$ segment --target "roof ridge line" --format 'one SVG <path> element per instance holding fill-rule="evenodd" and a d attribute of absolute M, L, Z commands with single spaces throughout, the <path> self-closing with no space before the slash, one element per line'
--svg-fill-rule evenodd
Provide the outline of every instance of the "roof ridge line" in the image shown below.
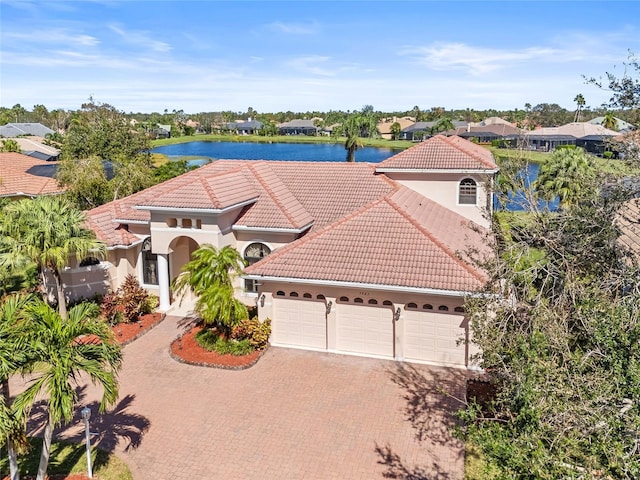
<path fill-rule="evenodd" d="M 461 140 L 466 140 L 457 135 L 453 135 L 449 137 L 442 135 L 437 135 L 435 138 L 441 137 L 447 144 L 461 152 L 465 154 L 469 155 L 486 167 L 492 167 L 496 165 L 494 160 L 494 165 L 488 165 L 482 157 L 476 152 L 466 148 L 451 141 L 455 137 Z M 488 150 L 487 151 L 493 158 L 493 154 Z"/>
<path fill-rule="evenodd" d="M 383 199 L 393 208 L 417 228 L 449 256 L 460 266 L 466 270 L 479 280 L 484 281 L 487 280 L 469 264 L 461 259 L 454 251 L 423 226 L 412 216 L 393 200 L 391 198 L 392 193 Z M 431 203 L 440 206 L 438 203 L 425 197 L 424 198 Z M 468 222 L 473 223 L 472 221 L 468 220 Z"/>
<path fill-rule="evenodd" d="M 379 198 L 368 204 L 363 206 L 347 215 L 320 229 L 290 243 L 278 249 L 266 258 L 270 261 L 279 257 L 293 249 L 305 244 L 325 233 L 336 228 L 340 225 L 369 209 L 370 209 L 384 201 L 384 196 L 383 198 Z"/>
<path fill-rule="evenodd" d="M 270 187 L 264 182 L 260 173 L 255 169 L 254 165 L 248 165 L 247 168 L 252 171 L 252 172 L 264 190 L 270 197 L 291 224 L 295 227 L 300 228 L 297 223 L 286 208 L 285 208 L 278 196 L 275 195 Z M 312 221 L 316 221 L 315 220 L 299 200 L 277 174 L 269 166 L 269 170 L 280 183 L 308 216 L 312 218 Z"/>

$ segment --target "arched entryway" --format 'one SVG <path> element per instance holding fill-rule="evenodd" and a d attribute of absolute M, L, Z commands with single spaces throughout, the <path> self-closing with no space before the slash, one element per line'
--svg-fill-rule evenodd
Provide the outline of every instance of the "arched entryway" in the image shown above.
<path fill-rule="evenodd" d="M 192 238 L 185 236 L 180 236 L 173 239 L 169 245 L 170 252 L 169 259 L 169 276 L 171 284 L 180 274 L 183 266 L 191 260 L 191 256 L 195 250 L 199 249 L 199 244 Z M 182 311 L 189 311 L 195 302 L 195 297 L 189 292 L 185 292 L 181 295 L 176 295 L 172 290 L 171 299 L 172 309 L 178 308 Z"/>

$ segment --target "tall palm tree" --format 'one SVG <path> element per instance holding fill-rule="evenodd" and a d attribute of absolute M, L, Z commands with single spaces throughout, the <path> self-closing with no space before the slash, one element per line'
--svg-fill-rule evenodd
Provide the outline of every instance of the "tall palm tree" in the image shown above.
<path fill-rule="evenodd" d="M 574 99 L 574 103 L 575 101 L 577 105 L 576 114 L 575 112 L 574 122 L 578 122 L 580 121 L 581 111 L 584 106 L 586 102 L 584 96 L 580 93 L 579 92 Z"/>
<path fill-rule="evenodd" d="M 455 126 L 451 118 L 447 117 L 440 117 L 437 121 L 433 127 L 433 133 L 446 132 L 453 130 L 455 130 Z"/>
<path fill-rule="evenodd" d="M 587 154 L 581 149 L 558 149 L 541 165 L 537 179 L 531 185 L 541 198 L 551 201 L 559 197 L 560 207 L 570 207 L 576 204 L 581 198 L 590 193 L 589 188 L 592 182 L 588 181 L 595 175 L 595 169 Z"/>
<path fill-rule="evenodd" d="M 358 114 L 352 114 L 347 118 L 343 124 L 344 133 L 346 137 L 345 146 L 347 153 L 346 162 L 355 162 L 355 152 L 362 147 L 362 143 L 360 139 L 362 124 L 362 117 Z"/>
<path fill-rule="evenodd" d="M 11 398 L 9 384 L 9 379 L 11 375 L 26 367 L 30 359 L 26 334 L 25 309 L 32 302 L 33 297 L 28 295 L 14 294 L 3 299 L 0 305 L 0 381 L 3 395 L 0 399 L 0 433 L 6 439 L 11 480 L 19 480 L 17 453 L 26 447 L 26 437 L 19 418 L 15 414 L 11 407 Z"/>
<path fill-rule="evenodd" d="M 617 130 L 618 128 L 618 124 L 617 120 L 612 112 L 607 112 L 604 117 L 603 119 L 602 126 L 608 129 L 613 130 Z"/>
<path fill-rule="evenodd" d="M 39 301 L 27 309 L 31 332 L 28 340 L 34 354 L 34 360 L 31 366 L 33 377 L 27 389 L 16 397 L 13 405 L 26 416 L 38 398 L 45 396 L 47 404 L 47 417 L 43 438 L 43 444 L 37 476 L 37 480 L 44 480 L 49 460 L 53 428 L 72 420 L 78 397 L 76 388 L 81 374 L 87 374 L 93 384 L 102 386 L 103 392 L 99 411 L 103 411 L 117 400 L 119 387 L 117 377 L 122 359 L 121 349 L 107 323 L 95 320 L 99 314 L 99 307 L 91 303 L 85 303 L 74 306 L 69 311 L 68 319 L 63 318 L 60 313 L 44 302 Z"/>
<path fill-rule="evenodd" d="M 6 207 L 0 222 L 0 235 L 4 244 L 8 247 L 0 255 L 0 264 L 12 268 L 19 268 L 30 262 L 37 264 L 43 296 L 46 300 L 45 284 L 47 270 L 54 278 L 60 315 L 65 318 L 67 314 L 66 301 L 59 272 L 68 265 L 71 257 L 81 260 L 89 254 L 96 257 L 104 257 L 106 250 L 105 245 L 95 239 L 94 233 L 83 226 L 86 218 L 84 213 L 76 208 L 69 202 L 61 197 L 53 196 L 43 196 L 32 200 L 28 199 L 15 202 Z"/>
<path fill-rule="evenodd" d="M 178 294 L 189 288 L 198 298 L 195 307 L 206 325 L 214 326 L 224 334 L 228 336 L 232 328 L 242 319 L 247 317 L 247 309 L 245 305 L 234 297 L 233 281 L 240 274 L 245 265 L 245 261 L 237 250 L 230 246 L 226 246 L 220 249 L 210 244 L 204 244 L 192 253 L 192 260 L 183 266 L 182 272 L 174 282 L 174 289 Z"/>

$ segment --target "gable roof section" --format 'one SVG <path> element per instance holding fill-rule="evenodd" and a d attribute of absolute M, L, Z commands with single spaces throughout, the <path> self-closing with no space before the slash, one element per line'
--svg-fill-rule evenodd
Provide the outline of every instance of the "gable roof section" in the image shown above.
<path fill-rule="evenodd" d="M 497 171 L 498 168 L 490 151 L 473 143 L 456 136 L 447 137 L 443 135 L 437 135 L 389 158 L 378 165 L 376 172 L 405 171 Z"/>
<path fill-rule="evenodd" d="M 55 194 L 63 192 L 64 188 L 58 186 L 57 182 L 53 177 L 55 173 L 57 165 L 55 162 L 50 162 L 37 159 L 23 154 L 10 152 L 12 153 L 0 153 L 0 196 L 33 196 L 51 194 Z"/>
<path fill-rule="evenodd" d="M 173 209 L 210 210 L 221 211 L 237 205 L 242 205 L 257 199 L 258 194 L 245 174 L 239 168 L 232 171 L 210 176 L 206 175 L 195 176 L 186 182 L 179 182 L 154 196 L 146 198 L 143 203 L 138 203 L 134 208 L 151 210 L 158 209 Z"/>
<path fill-rule="evenodd" d="M 570 136 L 578 139 L 583 137 L 596 135 L 602 137 L 612 137 L 620 135 L 619 132 L 607 129 L 601 125 L 594 124 L 586 122 L 573 122 L 557 127 L 546 127 L 526 132 L 525 131 L 525 136 L 533 137 L 548 136 Z"/>
<path fill-rule="evenodd" d="M 324 281 L 340 284 L 362 284 L 458 292 L 467 292 L 480 288 L 486 281 L 484 274 L 461 259 L 448 243 L 466 248 L 461 240 L 473 235 L 468 220 L 438 204 L 415 193 L 408 192 L 406 187 L 400 187 L 396 192 L 369 204 L 336 222 L 276 251 L 261 261 L 245 269 L 245 274 L 251 278 L 270 278 L 291 281 Z M 478 238 L 470 240 L 477 248 Z"/>
<path fill-rule="evenodd" d="M 9 123 L 0 127 L 0 136 L 9 138 L 24 135 L 31 135 L 40 137 L 44 137 L 55 132 L 53 130 L 39 123 Z"/>
<path fill-rule="evenodd" d="M 255 205 L 245 211 L 237 220 L 234 225 L 234 229 L 250 228 L 261 229 L 281 229 L 301 231 L 311 226 L 313 218 L 291 192 L 273 170 L 271 163 L 263 162 L 247 162 L 246 167 L 251 173 L 261 192 L 259 200 Z"/>

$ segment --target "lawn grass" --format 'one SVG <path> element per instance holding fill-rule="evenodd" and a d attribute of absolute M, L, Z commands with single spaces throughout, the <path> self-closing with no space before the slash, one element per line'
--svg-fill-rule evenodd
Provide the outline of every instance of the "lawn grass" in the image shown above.
<path fill-rule="evenodd" d="M 87 473 L 86 448 L 84 444 L 75 444 L 61 441 L 52 443 L 51 452 L 47 474 L 52 475 L 68 475 L 76 473 Z M 92 448 L 92 456 L 94 477 L 103 480 L 133 480 L 132 474 L 126 464 L 115 455 L 96 448 Z M 27 454 L 19 457 L 19 467 L 21 475 L 35 475 L 37 472 L 42 444 L 42 438 L 30 438 L 31 448 Z M 6 448 L 2 447 L 0 451 L 0 478 L 9 473 L 9 469 Z"/>
<path fill-rule="evenodd" d="M 466 443 L 464 480 L 492 480 L 498 478 L 498 472 L 496 468 L 488 464 L 487 463 L 479 449 L 470 443 Z"/>

